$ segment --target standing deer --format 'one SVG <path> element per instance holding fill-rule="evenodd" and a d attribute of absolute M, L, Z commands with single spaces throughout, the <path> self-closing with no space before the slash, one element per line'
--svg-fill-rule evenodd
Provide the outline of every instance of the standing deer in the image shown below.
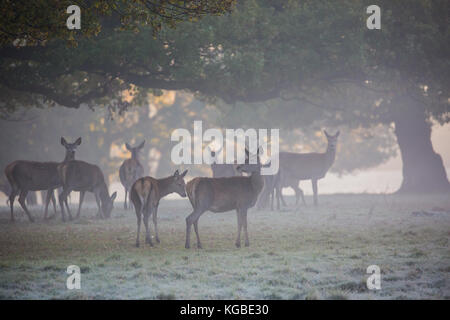
<path fill-rule="evenodd" d="M 41 162 L 21 160 L 17 160 L 7 165 L 4 171 L 7 178 L 11 186 L 11 192 L 9 196 L 11 215 L 11 221 L 14 221 L 13 206 L 15 198 L 19 193 L 19 203 L 32 223 L 34 220 L 26 206 L 25 200 L 29 191 L 47 190 L 47 193 L 45 205 L 45 213 L 44 218 L 47 218 L 48 209 L 48 205 L 55 189 L 61 186 L 61 181 L 59 178 L 57 168 L 61 163 L 55 162 Z M 65 139 L 61 136 L 61 144 L 65 147 L 66 151 L 65 157 L 63 163 L 74 159 L 76 149 L 81 143 L 81 137 L 77 139 L 74 143 L 67 143 Z M 56 212 L 56 207 L 54 203 L 55 214 Z"/>
<path fill-rule="evenodd" d="M 157 212 L 160 200 L 167 195 L 174 192 L 178 194 L 182 197 L 186 197 L 184 178 L 188 170 L 185 170 L 181 175 L 177 169 L 172 176 L 160 179 L 156 179 L 148 176 L 138 179 L 133 185 L 130 191 L 130 199 L 134 204 L 137 220 L 137 230 L 136 247 L 139 247 L 140 243 L 139 239 L 140 233 L 141 219 L 143 214 L 144 225 L 146 230 L 146 235 L 145 242 L 152 246 L 153 245 L 148 224 L 149 217 L 153 215 L 153 221 L 155 229 L 155 239 L 157 243 L 160 243 L 157 226 Z"/>
<path fill-rule="evenodd" d="M 222 150 L 222 146 L 219 150 L 215 151 L 212 151 L 208 145 L 212 161 L 211 166 L 212 174 L 214 178 L 226 177 L 239 176 L 242 174 L 236 170 L 237 165 L 224 163 L 223 164 L 217 163 L 217 156 Z"/>
<path fill-rule="evenodd" d="M 247 228 L 247 210 L 255 205 L 259 194 L 263 188 L 264 180 L 260 173 L 261 167 L 259 156 L 259 148 L 256 156 L 257 158 L 256 164 L 249 164 L 249 153 L 246 148 L 246 159 L 245 164 L 240 165 L 236 168 L 241 172 L 245 172 L 250 174 L 250 176 L 243 176 L 216 178 L 197 177 L 187 183 L 186 190 L 190 201 L 194 211 L 186 218 L 186 239 L 185 248 L 190 248 L 190 230 L 193 223 L 197 239 L 197 244 L 198 248 L 202 247 L 199 236 L 198 229 L 198 220 L 203 213 L 208 210 L 214 212 L 225 212 L 235 209 L 237 213 L 238 227 L 238 233 L 235 245 L 240 248 L 240 235 L 243 226 L 245 234 L 245 246 L 249 246 L 249 242 Z"/>
<path fill-rule="evenodd" d="M 117 195 L 115 191 L 110 197 L 109 195 L 108 188 L 105 182 L 104 176 L 101 170 L 98 166 L 83 161 L 75 160 L 64 162 L 57 166 L 58 174 L 61 180 L 63 189 L 59 197 L 62 214 L 62 220 L 65 221 L 65 211 L 62 204 L 67 201 L 67 197 L 71 191 L 79 191 L 80 193 L 79 205 L 77 214 L 77 218 L 79 218 L 82 204 L 86 190 L 87 191 L 94 193 L 98 208 L 98 213 L 96 214 L 102 218 L 109 218 L 113 207 L 113 203 Z M 67 206 L 69 220 L 72 220 L 71 212 Z"/>
<path fill-rule="evenodd" d="M 280 177 L 277 186 L 277 198 L 281 193 L 281 188 L 286 185 L 298 187 L 298 180 L 311 180 L 314 196 L 314 205 L 318 206 L 317 189 L 317 181 L 325 176 L 327 172 L 332 165 L 335 159 L 338 136 L 340 134 L 339 130 L 335 135 L 331 135 L 324 131 L 328 143 L 326 153 L 298 153 L 280 152 L 279 157 L 280 168 L 279 171 Z"/>
<path fill-rule="evenodd" d="M 295 179 L 291 179 L 288 177 L 284 177 L 284 181 L 280 181 L 280 176 L 279 172 L 272 175 L 264 175 L 264 187 L 259 197 L 256 205 L 259 210 L 263 209 L 267 207 L 267 203 L 270 199 L 270 208 L 273 212 L 274 209 L 273 204 L 275 197 L 277 200 L 277 210 L 280 210 L 280 198 L 283 206 L 287 206 L 281 191 L 283 187 L 291 187 L 295 191 L 296 199 L 296 205 L 298 205 L 299 198 L 302 197 L 303 203 L 305 204 L 304 194 L 302 190 L 298 185 L 299 181 Z M 278 183 L 280 186 L 280 192 L 275 195 L 277 189 Z M 269 164 L 262 165 L 262 167 L 269 167 L 271 163 L 267 163 Z"/>
<path fill-rule="evenodd" d="M 144 175 L 144 168 L 140 163 L 138 157 L 139 152 L 143 147 L 145 143 L 145 139 L 139 146 L 133 148 L 126 142 L 126 147 L 131 153 L 131 158 L 124 161 L 119 170 L 119 174 L 120 180 L 125 190 L 125 195 L 124 208 L 127 209 L 127 199 L 130 189 L 135 181 L 140 178 Z"/>

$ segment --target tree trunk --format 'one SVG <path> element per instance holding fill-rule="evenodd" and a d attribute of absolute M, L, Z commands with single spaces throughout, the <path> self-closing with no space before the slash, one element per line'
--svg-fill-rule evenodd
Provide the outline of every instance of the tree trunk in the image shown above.
<path fill-rule="evenodd" d="M 400 150 L 403 164 L 403 181 L 398 193 L 445 193 L 450 192 L 450 186 L 441 156 L 434 151 L 431 141 L 431 123 L 427 118 L 424 108 L 421 103 L 410 97 L 403 96 L 396 101 L 394 120 L 395 124 L 395 132 Z"/>

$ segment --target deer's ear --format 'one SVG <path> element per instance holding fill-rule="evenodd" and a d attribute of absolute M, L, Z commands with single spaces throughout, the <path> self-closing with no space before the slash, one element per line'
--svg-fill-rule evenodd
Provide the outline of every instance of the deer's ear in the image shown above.
<path fill-rule="evenodd" d="M 179 170 L 177 169 L 174 174 L 173 176 L 177 177 L 178 175 L 179 177 Z"/>
<path fill-rule="evenodd" d="M 140 149 L 144 147 L 145 141 L 144 139 L 143 142 L 136 148 Z"/>
<path fill-rule="evenodd" d="M 335 139 L 336 138 L 340 135 L 340 132 L 339 129 L 335 135 Z"/>
<path fill-rule="evenodd" d="M 82 140 L 82 138 L 80 137 L 75 141 L 75 145 L 79 146 L 81 144 Z"/>
<path fill-rule="evenodd" d="M 61 137 L 61 145 L 66 146 L 67 143 L 64 137 Z"/>
<path fill-rule="evenodd" d="M 328 139 L 330 136 L 326 130 L 324 130 L 324 133 Z"/>
<path fill-rule="evenodd" d="M 181 174 L 181 178 L 184 178 L 188 171 L 189 170 L 186 170 Z"/>
<path fill-rule="evenodd" d="M 111 201 L 114 201 L 117 195 L 117 192 L 114 192 L 111 197 Z"/>
<path fill-rule="evenodd" d="M 124 144 L 126 145 L 126 149 L 130 151 L 131 151 L 132 148 L 131 147 L 128 143 Z"/>

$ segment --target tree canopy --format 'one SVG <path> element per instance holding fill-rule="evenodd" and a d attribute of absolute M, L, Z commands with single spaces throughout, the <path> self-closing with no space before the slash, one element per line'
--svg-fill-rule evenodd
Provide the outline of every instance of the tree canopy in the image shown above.
<path fill-rule="evenodd" d="M 0 93 L 3 98 L 0 104 L 3 117 L 20 107 L 64 106 L 75 109 L 86 103 L 91 108 L 105 107 L 120 114 L 133 105 L 141 105 L 149 93 L 157 95 L 163 90 L 186 90 L 207 101 L 211 101 L 223 110 L 249 107 L 249 115 L 239 117 L 243 125 L 258 121 L 262 124 L 269 114 L 276 114 L 270 119 L 284 127 L 312 123 L 312 115 L 324 125 L 373 128 L 381 124 L 396 124 L 396 134 L 400 144 L 400 136 L 413 135 L 400 122 L 407 120 L 411 127 L 420 127 L 423 145 L 403 160 L 414 158 L 423 153 L 434 153 L 429 142 L 429 119 L 434 118 L 442 123 L 450 121 L 449 89 L 450 85 L 450 61 L 448 11 L 449 4 L 447 0 L 379 1 L 382 12 L 381 30 L 369 30 L 366 25 L 368 1 L 303 1 L 248 0 L 238 2 L 231 12 L 218 16 L 205 15 L 200 21 L 177 21 L 176 28 L 170 28 L 164 21 L 156 34 L 154 25 L 145 22 L 118 29 L 104 20 L 102 32 L 77 38 L 77 46 L 68 46 L 65 37 L 57 36 L 36 45 L 19 46 L 7 41 L 0 47 Z M 276 112 L 278 108 L 293 109 L 288 118 L 277 119 Z M 222 13 L 231 8 L 231 4 L 218 11 L 211 11 Z M 124 96 L 123 92 L 132 92 L 132 98 Z M 415 147 L 403 145 L 406 149 L 410 150 Z M 411 171 L 418 171 L 413 164 Z M 168 0 L 167 5 L 176 3 Z"/>

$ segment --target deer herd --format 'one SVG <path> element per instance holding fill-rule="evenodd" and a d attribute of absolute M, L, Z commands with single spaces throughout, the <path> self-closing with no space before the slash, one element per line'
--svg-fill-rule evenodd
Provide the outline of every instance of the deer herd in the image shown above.
<path fill-rule="evenodd" d="M 126 143 L 127 150 L 131 152 L 131 158 L 124 161 L 119 170 L 119 177 L 125 191 L 124 208 L 134 206 L 137 219 L 137 228 L 136 247 L 140 245 L 139 236 L 143 219 L 145 230 L 145 242 L 153 247 L 152 237 L 148 223 L 151 217 L 154 225 L 156 243 L 160 243 L 157 225 L 157 213 L 160 200 L 168 194 L 175 193 L 182 197 L 188 197 L 193 209 L 186 219 L 186 237 L 185 248 L 190 248 L 190 235 L 193 224 L 198 248 L 202 248 L 198 228 L 198 220 L 205 211 L 224 212 L 236 210 L 238 226 L 237 238 L 235 243 L 237 247 L 241 247 L 241 233 L 243 228 L 245 246 L 250 246 L 247 227 L 247 211 L 256 205 L 258 209 L 266 208 L 269 200 L 272 211 L 275 197 L 278 211 L 281 203 L 286 206 L 282 193 L 282 188 L 291 187 L 295 192 L 297 206 L 301 196 L 305 205 L 304 193 L 298 186 L 301 180 L 311 180 L 312 184 L 314 205 L 318 205 L 318 193 L 317 182 L 325 176 L 335 159 L 339 131 L 333 136 L 324 131 L 328 143 L 325 153 L 301 153 L 279 152 L 279 171 L 273 175 L 261 175 L 261 167 L 269 164 L 262 164 L 259 156 L 260 152 L 259 147 L 254 155 L 245 147 L 245 162 L 241 164 L 219 164 L 215 160 L 221 149 L 214 151 L 208 148 L 212 161 L 211 168 L 213 177 L 196 177 L 185 184 L 186 170 L 180 174 L 178 170 L 170 176 L 159 179 L 144 175 L 144 169 L 139 160 L 139 152 L 144 148 L 145 140 L 135 148 Z M 75 151 L 82 141 L 79 137 L 74 143 L 68 143 L 62 136 L 61 144 L 65 149 L 65 157 L 62 162 L 43 162 L 20 160 L 14 161 L 6 166 L 4 172 L 9 184 L 9 201 L 11 221 L 14 221 L 14 199 L 19 195 L 19 203 L 32 223 L 34 220 L 26 205 L 25 200 L 29 191 L 46 191 L 44 219 L 48 219 L 48 207 L 51 200 L 56 214 L 54 191 L 60 190 L 58 199 L 61 210 L 62 220 L 66 222 L 66 210 L 69 220 L 73 219 L 67 199 L 72 190 L 80 193 L 78 209 L 76 217 L 79 218 L 84 197 L 87 191 L 94 194 L 98 208 L 97 217 L 105 219 L 110 217 L 117 192 L 110 195 L 103 173 L 97 165 L 75 159 Z"/>

